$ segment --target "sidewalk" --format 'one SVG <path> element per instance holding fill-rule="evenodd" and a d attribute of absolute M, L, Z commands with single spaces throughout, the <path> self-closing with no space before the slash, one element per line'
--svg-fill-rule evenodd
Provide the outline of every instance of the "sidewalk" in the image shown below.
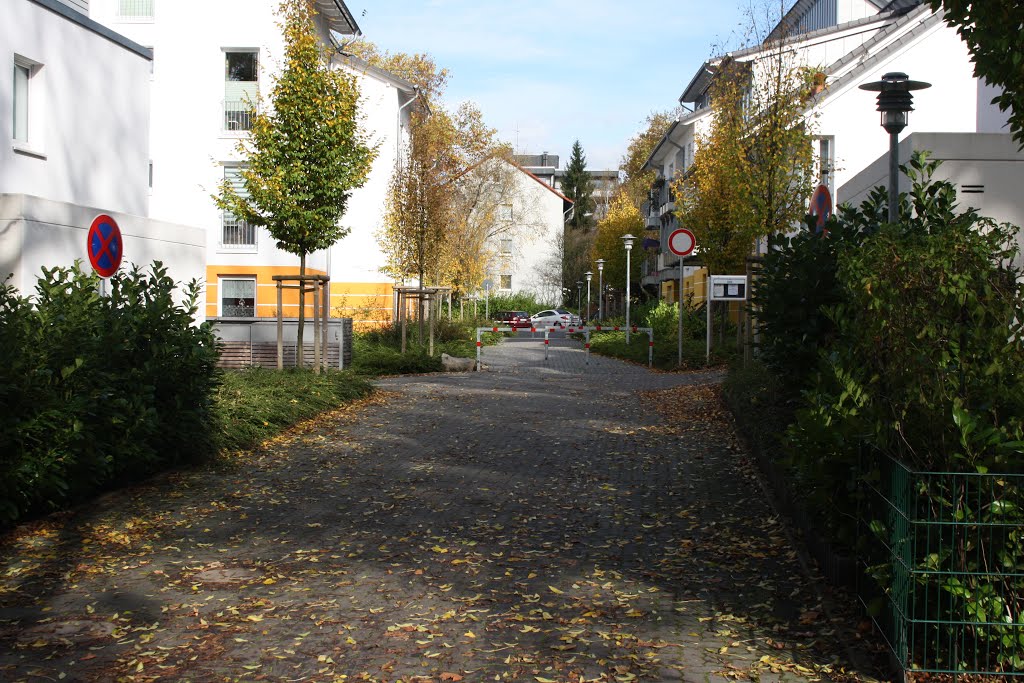
<path fill-rule="evenodd" d="M 866 680 L 850 670 L 847 646 L 858 642 L 847 618 L 830 620 L 816 581 L 805 575 L 785 528 L 772 512 L 716 400 L 716 374 L 672 375 L 592 355 L 588 366 L 577 342 L 553 339 L 546 363 L 542 339 L 520 338 L 483 350 L 484 372 L 387 379 L 367 405 L 333 414 L 272 443 L 226 472 L 198 472 L 125 496 L 114 496 L 91 513 L 23 528 L 0 552 L 0 680 L 131 681 L 271 680 L 276 681 L 724 681 Z M 684 404 L 693 421 L 669 425 L 656 408 L 666 400 Z"/>

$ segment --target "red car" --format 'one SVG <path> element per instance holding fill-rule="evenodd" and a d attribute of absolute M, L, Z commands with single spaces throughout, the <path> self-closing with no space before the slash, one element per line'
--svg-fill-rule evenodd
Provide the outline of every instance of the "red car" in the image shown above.
<path fill-rule="evenodd" d="M 494 321 L 500 326 L 507 326 L 516 329 L 527 329 L 531 328 L 532 324 L 529 313 L 523 311 L 498 311 L 494 317 Z"/>

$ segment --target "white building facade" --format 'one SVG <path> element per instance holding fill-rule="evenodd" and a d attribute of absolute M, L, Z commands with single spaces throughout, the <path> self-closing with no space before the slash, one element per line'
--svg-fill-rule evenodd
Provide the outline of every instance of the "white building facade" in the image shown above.
<path fill-rule="evenodd" d="M 816 182 L 828 186 L 835 205 L 863 196 L 865 176 L 861 172 L 888 154 L 888 136 L 881 127 L 874 93 L 860 90 L 859 85 L 878 80 L 887 72 L 905 72 L 913 79 L 932 83 L 932 88 L 915 92 L 913 112 L 903 138 L 921 131 L 986 136 L 984 149 L 1002 158 L 1016 157 L 1016 148 L 1007 134 L 1006 117 L 991 101 L 998 92 L 974 76 L 969 50 L 954 30 L 920 0 L 798 0 L 769 37 L 784 38 L 782 52 L 793 65 L 815 69 L 824 87 L 809 105 L 806 117 L 814 134 L 818 168 Z M 711 126 L 709 91 L 720 59 L 702 65 L 686 88 L 679 102 L 692 104 L 694 111 L 683 115 L 652 153 L 646 167 L 656 170 L 663 187 L 692 163 L 691 144 L 698 144 L 702 132 Z M 675 227 L 670 193 L 655 187 L 649 211 L 648 229 L 660 231 L 660 249 L 649 256 L 650 267 L 643 284 L 660 289 L 659 295 L 675 294 L 670 281 L 678 277 L 677 259 L 664 248 L 669 230 Z M 754 79 L 776 50 L 759 46 L 727 55 L 752 66 Z M 998 205 L 1004 202 L 991 197 L 989 203 Z M 997 145 L 1005 145 L 1001 153 L 994 150 Z M 971 145 L 962 138 L 956 145 Z M 992 216 L 1003 221 L 1006 214 Z"/>
<path fill-rule="evenodd" d="M 0 58 L 7 62 L 6 77 L 0 83 L 0 129 L 7 138 L 0 147 L 0 276 L 14 273 L 13 284 L 23 291 L 31 290 L 42 266 L 70 265 L 80 259 L 88 269 L 86 234 L 94 218 L 104 212 L 117 220 L 124 238 L 123 262 L 142 265 L 161 259 L 177 281 L 204 277 L 205 239 L 200 230 L 148 220 L 150 193 L 149 186 L 150 50 L 88 18 L 89 0 L 5 0 L 0 6 Z"/>
<path fill-rule="evenodd" d="M 278 248 L 267 231 L 248 225 L 217 208 L 213 199 L 223 181 L 238 182 L 244 159 L 238 148 L 251 126 L 247 103 L 270 95 L 275 77 L 282 69 L 284 46 L 276 12 L 279 0 L 222 0 L 212 3 L 195 0 L 92 0 L 91 16 L 153 50 L 151 147 L 152 173 L 151 215 L 158 219 L 202 226 L 207 232 L 206 313 L 208 317 L 256 318 L 276 316 L 276 287 L 273 276 L 298 274 L 299 258 Z M 341 223 L 352 231 L 332 248 L 308 255 L 307 273 L 331 276 L 332 315 L 354 316 L 358 322 L 380 322 L 390 316 L 391 282 L 378 271 L 384 260 L 374 238 L 383 216 L 384 199 L 399 149 L 397 139 L 407 131 L 410 105 L 417 95 L 412 85 L 340 53 L 340 43 L 360 30 L 342 0 L 316 0 L 318 33 L 335 66 L 358 76 L 361 126 L 379 152 L 367 184 L 354 192 Z M 298 314 L 297 298 L 292 291 L 285 299 L 284 316 L 293 317 Z"/>
<path fill-rule="evenodd" d="M 553 187 L 514 162 L 495 158 L 484 163 L 502 165 L 490 176 L 501 180 L 492 184 L 501 187 L 499 196 L 485 202 L 487 218 L 469 222 L 487 235 L 485 245 L 491 257 L 486 269 L 486 279 L 492 284 L 491 291 L 500 294 L 522 293 L 533 296 L 540 301 L 559 301 L 562 293 L 560 252 L 557 244 L 564 228 L 567 212 L 572 208 L 572 202 Z"/>

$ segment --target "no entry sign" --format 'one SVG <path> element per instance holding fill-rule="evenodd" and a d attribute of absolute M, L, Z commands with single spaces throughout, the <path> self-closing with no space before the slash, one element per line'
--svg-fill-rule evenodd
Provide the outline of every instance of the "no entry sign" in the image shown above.
<path fill-rule="evenodd" d="M 109 278 L 115 273 L 121 264 L 123 249 L 123 243 L 120 230 L 115 220 L 107 214 L 101 214 L 94 219 L 87 234 L 87 251 L 90 263 L 98 275 L 103 278 Z"/>
<path fill-rule="evenodd" d="M 687 256 L 694 250 L 695 244 L 695 238 L 692 232 L 686 229 L 681 228 L 674 231 L 669 235 L 668 245 L 671 252 L 679 256 Z"/>

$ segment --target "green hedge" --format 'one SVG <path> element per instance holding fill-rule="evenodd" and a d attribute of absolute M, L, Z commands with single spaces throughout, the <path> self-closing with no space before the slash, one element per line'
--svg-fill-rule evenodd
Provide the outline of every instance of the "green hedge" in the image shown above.
<path fill-rule="evenodd" d="M 0 344 L 6 355 L 0 370 L 0 502 L 0 523 L 67 505 L 114 484 L 146 476 L 155 471 L 208 454 L 214 447 L 213 393 L 217 384 L 215 336 L 207 325 L 193 325 L 200 289 L 195 281 L 186 286 L 182 303 L 175 302 L 175 285 L 158 261 L 147 272 L 137 268 L 116 274 L 109 282 L 109 296 L 100 296 L 98 278 L 76 267 L 44 269 L 32 298 L 23 297 L 5 283 L 0 290 Z"/>

